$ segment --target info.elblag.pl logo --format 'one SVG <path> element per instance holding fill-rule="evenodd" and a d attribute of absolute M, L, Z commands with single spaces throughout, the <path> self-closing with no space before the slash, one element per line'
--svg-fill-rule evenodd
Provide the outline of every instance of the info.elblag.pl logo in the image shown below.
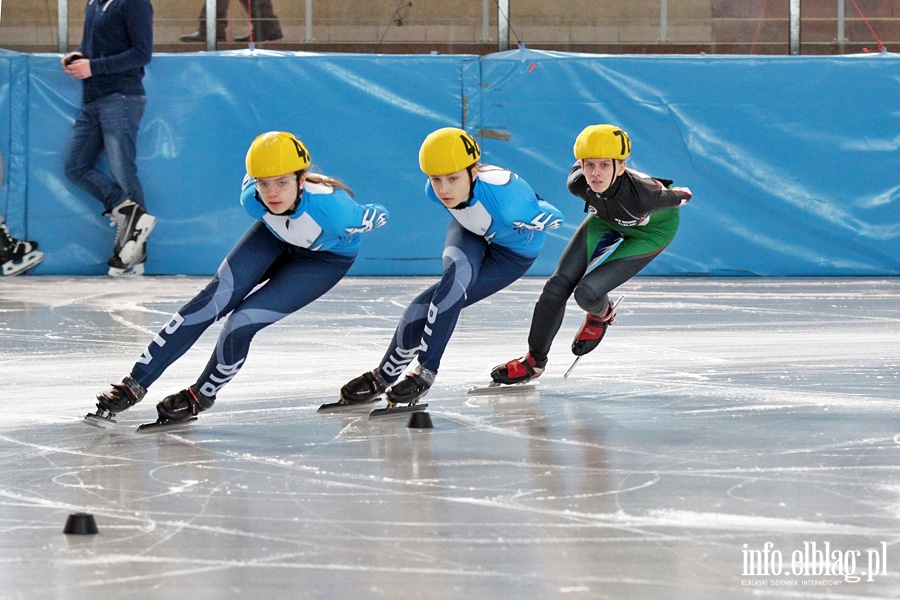
<path fill-rule="evenodd" d="M 747 544 L 743 544 L 742 557 L 743 568 L 741 576 L 762 578 L 767 577 L 791 577 L 800 578 L 795 580 L 785 579 L 768 580 L 764 579 L 743 580 L 742 585 L 839 585 L 844 582 L 853 583 L 863 581 L 872 582 L 878 577 L 887 575 L 887 542 L 881 542 L 877 548 L 843 550 L 833 547 L 830 542 L 804 541 L 801 548 L 785 552 L 775 547 L 775 543 L 767 542 L 759 549 L 753 549 Z"/>

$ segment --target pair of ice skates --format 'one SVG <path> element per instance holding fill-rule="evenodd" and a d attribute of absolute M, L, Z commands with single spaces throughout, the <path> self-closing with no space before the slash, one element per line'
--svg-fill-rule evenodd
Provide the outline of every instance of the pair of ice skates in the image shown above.
<path fill-rule="evenodd" d="M 3 276 L 14 276 L 22 273 L 42 262 L 44 256 L 43 252 L 39 251 L 37 242 L 31 241 L 21 241 L 11 235 L 4 221 L 0 217 L 0 264 Z"/>
<path fill-rule="evenodd" d="M 566 379 L 582 357 L 595 349 L 603 338 L 607 329 L 614 321 L 617 307 L 625 296 L 620 296 L 614 303 L 610 303 L 603 315 L 587 314 L 584 322 L 573 340 L 571 349 L 576 358 L 564 375 Z M 537 360 L 529 352 L 524 356 L 494 367 L 491 372 L 492 386 L 509 385 L 522 385 L 538 378 L 546 369 L 547 359 Z"/>
<path fill-rule="evenodd" d="M 422 411 L 429 405 L 419 404 L 419 400 L 427 394 L 433 384 L 437 373 L 418 365 L 402 379 L 392 385 L 386 381 L 378 368 L 364 373 L 350 381 L 341 388 L 339 402 L 320 405 L 319 412 L 326 412 L 367 404 L 385 396 L 387 408 L 374 410 L 369 414 L 371 418 L 406 412 Z"/>
<path fill-rule="evenodd" d="M 113 255 L 108 261 L 108 275 L 112 277 L 144 275 L 144 266 L 147 258 L 146 241 L 155 226 L 156 218 L 148 214 L 143 207 L 131 200 L 125 200 L 110 211 L 107 215 L 110 219 L 110 227 L 117 227 L 117 231 Z"/>
<path fill-rule="evenodd" d="M 156 423 L 142 425 L 137 431 L 142 431 L 156 427 L 181 424 L 195 419 L 199 413 L 212 407 L 215 401 L 215 396 L 208 396 L 199 391 L 196 385 L 194 385 L 164 398 L 157 406 L 158 419 Z M 114 416 L 140 402 L 146 395 L 147 389 L 138 383 L 130 376 L 126 376 L 121 383 L 114 383 L 110 390 L 97 395 L 97 412 L 86 414 L 85 419 L 88 423 L 104 427 L 115 425 Z"/>

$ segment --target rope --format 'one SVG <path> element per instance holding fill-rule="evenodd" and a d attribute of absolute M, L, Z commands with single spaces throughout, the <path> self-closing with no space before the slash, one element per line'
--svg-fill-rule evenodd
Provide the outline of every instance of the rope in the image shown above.
<path fill-rule="evenodd" d="M 883 53 L 886 49 L 883 43 L 877 35 L 871 26 L 868 20 L 863 13 L 857 4 L 855 0 L 849 0 L 870 32 L 875 40 L 878 44 L 878 51 Z M 863 52 L 872 52 L 867 48 L 863 48 Z"/>
<path fill-rule="evenodd" d="M 765 14 L 768 2 L 768 0 L 764 0 L 762 11 L 758 20 L 758 24 L 754 35 L 749 53 L 753 54 L 758 41 L 762 26 L 764 22 Z"/>

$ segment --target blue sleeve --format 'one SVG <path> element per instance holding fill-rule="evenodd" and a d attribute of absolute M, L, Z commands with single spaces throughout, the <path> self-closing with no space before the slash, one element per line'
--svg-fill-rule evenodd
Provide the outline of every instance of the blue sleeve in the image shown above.
<path fill-rule="evenodd" d="M 543 231 L 555 229 L 561 226 L 564 220 L 563 214 L 553 205 L 537 197 L 530 185 L 518 176 L 514 176 L 507 185 L 496 188 L 496 193 L 502 208 L 505 222 L 510 223 L 516 230 Z"/>
<path fill-rule="evenodd" d="M 153 48 L 153 9 L 149 0 L 130 0 L 124 5 L 123 18 L 129 43 L 127 49 L 120 53 L 90 60 L 92 74 L 100 75 L 118 73 L 144 67 L 151 61 Z"/>
<path fill-rule="evenodd" d="M 332 194 L 328 194 L 318 206 L 321 210 L 323 218 L 327 223 L 320 223 L 322 227 L 341 237 L 368 232 L 385 225 L 390 214 L 385 207 L 379 204 L 373 203 L 361 205 L 351 198 L 344 190 L 335 189 Z"/>

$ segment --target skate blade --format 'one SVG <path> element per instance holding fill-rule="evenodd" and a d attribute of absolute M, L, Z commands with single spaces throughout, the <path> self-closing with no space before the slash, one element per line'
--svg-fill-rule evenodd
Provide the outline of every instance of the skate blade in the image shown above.
<path fill-rule="evenodd" d="M 197 420 L 197 417 L 190 417 L 192 418 L 177 421 L 163 420 L 159 420 L 153 423 L 148 423 L 140 425 L 136 430 L 137 433 L 154 433 L 166 431 L 168 430 L 179 429 L 188 425 L 192 422 Z"/>
<path fill-rule="evenodd" d="M 112 429 L 117 427 L 117 422 L 110 417 L 102 416 L 96 413 L 88 413 L 83 420 L 85 423 L 102 429 Z"/>
<path fill-rule="evenodd" d="M 403 406 L 396 406 L 392 408 L 376 409 L 370 412 L 368 419 L 378 419 L 396 416 L 410 413 L 423 411 L 427 409 L 428 405 L 427 403 L 423 404 L 414 404 Z"/>
<path fill-rule="evenodd" d="M 43 251 L 34 250 L 18 259 L 9 261 L 3 264 L 2 271 L 4 276 L 13 276 L 18 275 L 30 269 L 43 261 L 44 255 Z"/>
<path fill-rule="evenodd" d="M 323 413 L 346 412 L 361 408 L 368 408 L 372 404 L 380 400 L 380 397 L 365 402 L 347 403 L 336 402 L 321 404 L 316 413 Z"/>
<path fill-rule="evenodd" d="M 484 395 L 505 394 L 522 393 L 538 389 L 539 382 L 535 381 L 513 384 L 502 384 L 493 382 L 485 386 L 474 386 L 469 388 L 467 395 Z"/>
<path fill-rule="evenodd" d="M 575 368 L 583 356 L 577 356 L 570 366 L 566 371 L 563 376 L 564 381 L 568 378 Z"/>

